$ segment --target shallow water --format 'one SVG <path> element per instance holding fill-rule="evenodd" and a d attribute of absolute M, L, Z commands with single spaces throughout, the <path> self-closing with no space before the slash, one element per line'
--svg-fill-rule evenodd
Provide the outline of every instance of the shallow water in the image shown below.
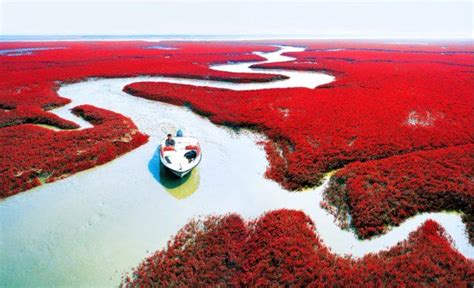
<path fill-rule="evenodd" d="M 61 49 L 66 49 L 66 47 L 33 47 L 31 48 L 25 48 L 5 49 L 0 49 L 0 56 L 18 56 L 31 55 L 35 53 L 37 51 L 54 50 Z"/>
<path fill-rule="evenodd" d="M 121 275 L 137 265 L 147 255 L 164 247 L 172 235 L 194 216 L 235 212 L 247 218 L 257 217 L 266 211 L 281 208 L 299 209 L 311 216 L 323 241 L 338 255 L 350 254 L 357 257 L 393 246 L 430 217 L 445 227 L 462 253 L 474 259 L 473 247 L 469 245 L 460 216 L 454 213 L 428 213 L 413 217 L 388 233 L 369 241 L 358 241 L 350 231 L 343 231 L 333 223 L 334 218 L 319 206 L 327 180 L 321 187 L 298 193 L 291 193 L 263 177 L 267 163 L 263 149 L 255 143 L 263 136 L 243 130 L 239 133 L 216 125 L 184 108 L 131 96 L 121 91 L 124 86 L 132 82 L 149 80 L 228 88 L 239 90 L 284 87 L 313 87 L 332 81 L 333 77 L 323 74 L 303 72 L 289 72 L 278 70 L 279 74 L 292 75 L 293 79 L 267 83 L 240 84 L 160 77 L 145 77 L 93 80 L 62 86 L 58 94 L 73 100 L 69 106 L 53 110 L 56 114 L 80 124 L 84 128 L 91 126 L 73 115 L 67 109 L 85 103 L 117 112 L 130 117 L 141 131 L 150 135 L 150 142 L 109 163 L 8 198 L 0 202 L 1 235 L 0 264 L 3 268 L 0 277 L 8 286 L 68 285 L 81 286 L 109 286 L 119 284 Z M 160 139 L 167 133 L 183 127 L 187 134 L 198 136 L 203 150 L 203 158 L 199 167 L 181 187 L 169 181 L 159 168 L 155 153 Z M 229 65 L 218 65 L 216 69 L 228 71 L 248 71 L 247 67 L 253 63 Z M 273 61 L 286 61 L 292 59 L 275 53 L 261 54 Z M 301 48 L 285 48 L 285 51 L 297 51 Z"/>
<path fill-rule="evenodd" d="M 154 46 L 147 46 L 146 49 L 150 49 L 167 50 L 175 50 L 179 48 L 169 46 L 161 45 L 156 45 Z"/>

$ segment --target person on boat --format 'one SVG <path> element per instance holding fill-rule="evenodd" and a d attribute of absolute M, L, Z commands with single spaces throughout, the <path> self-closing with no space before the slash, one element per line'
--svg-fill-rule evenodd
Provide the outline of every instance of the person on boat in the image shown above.
<path fill-rule="evenodd" d="M 167 147 L 176 145 L 175 144 L 175 140 L 173 139 L 171 134 L 169 134 L 168 133 L 167 138 L 165 142 L 165 146 Z"/>
<path fill-rule="evenodd" d="M 193 149 L 189 151 L 184 154 L 185 157 L 188 161 L 190 163 L 196 159 L 197 157 L 197 151 Z"/>

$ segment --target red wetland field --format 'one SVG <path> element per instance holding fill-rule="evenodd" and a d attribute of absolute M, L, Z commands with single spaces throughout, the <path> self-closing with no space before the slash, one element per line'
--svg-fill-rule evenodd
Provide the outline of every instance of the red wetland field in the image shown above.
<path fill-rule="evenodd" d="M 130 96 L 182 106 L 208 119 L 214 124 L 238 130 L 245 128 L 266 136 L 259 144 L 264 148 L 268 164 L 264 177 L 276 182 L 289 193 L 302 193 L 323 183 L 326 176 L 330 179 L 321 204 L 314 200 L 314 209 L 323 207 L 333 214 L 338 225 L 351 231 L 361 240 L 379 236 L 420 213 L 460 213 L 471 247 L 474 240 L 474 52 L 472 42 L 430 43 L 426 45 L 359 41 L 285 41 L 186 42 L 104 41 L 0 42 L 0 197 L 2 202 L 25 193 L 42 193 L 40 189 L 29 190 L 76 174 L 107 163 L 147 143 L 149 137 L 127 115 L 86 104 L 73 107 L 73 114 L 92 124 L 90 128 L 79 128 L 78 124 L 54 114 L 54 110 L 72 101 L 57 94 L 61 86 L 101 78 L 157 76 L 236 83 L 270 83 L 289 79 L 277 70 L 326 73 L 335 77 L 334 81 L 312 88 L 303 87 L 249 90 L 240 91 L 209 86 L 151 81 L 129 82 L 122 90 Z M 184 286 L 409 286 L 467 287 L 474 282 L 474 255 L 464 255 L 456 250 L 444 228 L 433 219 L 423 223 L 404 240 L 387 250 L 357 258 L 345 257 L 334 254 L 318 236 L 318 219 L 312 219 L 303 212 L 290 209 L 268 211 L 255 219 L 246 219 L 234 213 L 193 219 L 176 233 L 167 246 L 150 255 L 142 255 L 145 260 L 120 281 L 127 287 Z M 261 73 L 228 72 L 211 69 L 212 65 L 266 60 L 257 51 L 265 53 L 279 51 L 278 45 L 303 47 L 305 51 L 285 53 L 293 60 L 251 65 Z"/>

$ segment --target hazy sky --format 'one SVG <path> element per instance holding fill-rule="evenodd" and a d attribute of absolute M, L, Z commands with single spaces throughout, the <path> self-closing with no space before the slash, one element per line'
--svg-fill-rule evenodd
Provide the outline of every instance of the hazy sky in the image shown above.
<path fill-rule="evenodd" d="M 220 35 L 224 34 L 253 35 L 257 34 L 276 35 L 302 35 L 329 38 L 473 38 L 473 3 L 469 1 L 305 1 L 224 1 L 217 2 L 199 1 L 100 1 L 99 3 L 91 1 L 67 1 L 63 0 L 49 1 L 24 1 L 0 0 L 1 25 L 0 30 L 2 35 L 25 35 L 134 34 L 203 34 Z"/>

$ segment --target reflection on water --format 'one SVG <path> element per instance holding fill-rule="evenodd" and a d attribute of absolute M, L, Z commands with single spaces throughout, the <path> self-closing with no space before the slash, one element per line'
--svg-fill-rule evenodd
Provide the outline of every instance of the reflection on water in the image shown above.
<path fill-rule="evenodd" d="M 190 173 L 181 178 L 176 176 L 165 168 L 162 164 L 160 160 L 160 146 L 158 146 L 150 161 L 149 160 L 148 168 L 150 172 L 157 181 L 165 188 L 167 192 L 175 198 L 179 200 L 187 198 L 197 190 L 199 185 L 199 172 L 198 168 L 193 169 Z"/>
<path fill-rule="evenodd" d="M 179 200 L 184 199 L 188 197 L 196 191 L 199 185 L 199 172 L 198 168 L 193 169 L 191 173 L 188 174 L 182 178 L 180 178 L 171 173 L 161 165 L 160 166 L 160 183 L 165 187 L 166 191 L 174 197 Z"/>

